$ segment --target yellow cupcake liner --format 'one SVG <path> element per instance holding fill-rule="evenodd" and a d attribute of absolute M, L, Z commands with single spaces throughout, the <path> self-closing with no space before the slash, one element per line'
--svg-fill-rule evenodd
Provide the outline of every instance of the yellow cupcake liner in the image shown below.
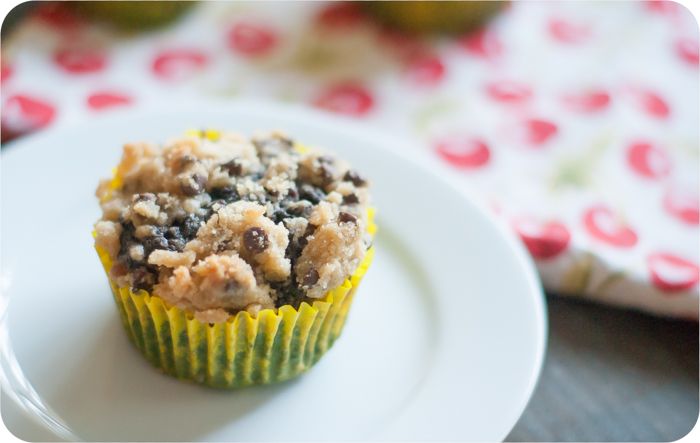
<path fill-rule="evenodd" d="M 298 310 L 288 305 L 275 309 L 263 309 L 254 317 L 245 311 L 238 312 L 223 323 L 206 323 L 195 319 L 192 313 L 174 306 L 167 306 L 162 299 L 143 290 L 136 292 L 127 287 L 119 287 L 110 279 L 110 285 L 123 324 L 130 339 L 147 359 L 166 374 L 220 388 L 235 388 L 258 384 L 266 384 L 290 379 L 308 370 L 333 344 L 340 335 L 356 291 L 373 258 L 374 252 L 373 246 L 366 253 L 361 263 L 352 275 L 340 286 L 330 291 L 322 298 L 311 303 L 302 302 Z M 97 246 L 97 251 L 107 274 L 111 268 L 111 260 L 105 251 Z"/>
<path fill-rule="evenodd" d="M 370 247 L 354 273 L 339 286 L 312 303 L 302 302 L 298 309 L 288 305 L 275 309 L 263 309 L 253 317 L 246 311 L 240 311 L 222 323 L 208 323 L 197 320 L 192 313 L 174 306 L 169 306 L 160 298 L 144 290 L 134 292 L 128 287 L 120 287 L 108 276 L 113 263 L 105 250 L 95 246 L 108 278 L 121 320 L 129 338 L 149 361 L 168 375 L 218 388 L 234 388 L 284 381 L 300 375 L 312 366 L 326 353 L 341 334 L 356 291 L 374 257 L 374 248 Z M 373 237 L 377 229 L 374 223 L 374 209 L 369 207 L 367 232 Z M 218 131 L 206 130 L 189 134 L 218 139 Z M 121 187 L 122 182 L 115 169 L 110 187 L 112 191 Z M 305 150 L 304 145 L 297 145 L 296 149 Z"/>

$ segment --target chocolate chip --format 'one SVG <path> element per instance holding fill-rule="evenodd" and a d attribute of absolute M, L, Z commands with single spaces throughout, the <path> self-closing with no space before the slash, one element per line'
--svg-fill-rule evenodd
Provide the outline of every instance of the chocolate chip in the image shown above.
<path fill-rule="evenodd" d="M 226 171 L 230 176 L 239 176 L 243 173 L 242 165 L 238 159 L 234 159 L 221 165 L 222 170 Z"/>
<path fill-rule="evenodd" d="M 193 214 L 189 214 L 185 219 L 181 220 L 178 224 L 182 235 L 185 239 L 190 240 L 196 237 L 198 231 L 201 225 L 202 220 L 198 217 Z"/>
<path fill-rule="evenodd" d="M 279 208 L 275 210 L 274 211 L 271 217 L 274 222 L 278 223 L 286 219 L 291 217 L 291 216 L 285 209 Z"/>
<path fill-rule="evenodd" d="M 234 186 L 226 186 L 224 187 L 219 187 L 211 189 L 209 193 L 213 199 L 217 200 L 220 199 L 225 201 L 228 203 L 239 200 L 240 198 L 239 194 Z"/>
<path fill-rule="evenodd" d="M 313 206 L 308 202 L 296 202 L 285 208 L 288 213 L 293 216 L 298 217 L 303 217 L 307 218 L 309 216 Z"/>
<path fill-rule="evenodd" d="M 145 290 L 150 291 L 156 282 L 156 275 L 143 265 L 132 270 L 132 291 Z"/>
<path fill-rule="evenodd" d="M 299 195 L 297 189 L 293 187 L 288 190 L 287 195 L 285 200 L 290 199 L 288 200 L 294 201 L 298 200 Z"/>
<path fill-rule="evenodd" d="M 312 268 L 307 272 L 302 281 L 303 286 L 308 287 L 310 287 L 317 283 L 319 279 L 319 274 L 317 270 Z"/>
<path fill-rule="evenodd" d="M 182 193 L 187 196 L 196 196 L 204 191 L 207 178 L 195 173 L 193 176 L 189 177 L 183 182 L 181 183 L 180 188 Z"/>
<path fill-rule="evenodd" d="M 169 239 L 182 238 L 182 233 L 180 232 L 180 228 L 177 226 L 170 226 L 165 233 L 165 237 Z"/>
<path fill-rule="evenodd" d="M 128 255 L 129 248 L 133 243 L 135 241 L 134 236 L 135 226 L 130 222 L 122 223 L 122 231 L 120 237 L 120 248 L 119 255 Z"/>
<path fill-rule="evenodd" d="M 331 184 L 334 180 L 335 173 L 335 169 L 331 166 L 322 162 L 319 171 L 319 175 L 321 179 L 322 185 L 325 187 Z"/>
<path fill-rule="evenodd" d="M 170 239 L 172 240 L 168 240 L 168 249 L 174 251 L 181 252 L 184 248 L 186 244 L 184 240 L 182 239 Z"/>
<path fill-rule="evenodd" d="M 310 223 L 308 223 L 304 233 L 303 234 L 299 239 L 298 242 L 301 247 L 305 247 L 308 242 L 308 237 L 312 235 L 318 227 Z"/>
<path fill-rule="evenodd" d="M 275 307 L 280 307 L 286 305 L 290 305 L 297 309 L 305 296 L 304 291 L 292 282 L 287 281 L 283 282 L 271 282 L 270 285 L 276 293 Z"/>
<path fill-rule="evenodd" d="M 256 227 L 252 227 L 245 231 L 243 237 L 243 242 L 245 247 L 247 251 L 253 254 L 257 254 L 262 252 L 269 247 L 269 240 L 266 233 L 262 228 Z"/>
<path fill-rule="evenodd" d="M 287 208 L 286 210 L 290 215 L 298 217 L 304 215 L 304 211 L 305 207 L 300 205 L 299 206 L 295 206 Z"/>
<path fill-rule="evenodd" d="M 359 200 L 356 194 L 349 194 L 343 197 L 343 203 L 346 204 L 355 204 L 359 203 Z"/>
<path fill-rule="evenodd" d="M 357 222 L 357 218 L 355 215 L 345 212 L 340 212 L 339 215 L 338 219 L 340 223 L 346 223 L 348 222 L 355 223 Z"/>
<path fill-rule="evenodd" d="M 168 242 L 168 249 L 174 251 L 181 252 L 184 248 L 186 242 L 178 226 L 171 226 L 166 230 L 164 235 Z"/>
<path fill-rule="evenodd" d="M 292 266 L 295 266 L 297 260 L 301 253 L 303 246 L 293 240 L 291 233 L 289 237 L 289 242 L 287 247 L 285 251 L 285 257 L 289 259 Z"/>
<path fill-rule="evenodd" d="M 164 236 L 160 235 L 156 235 L 154 236 L 146 237 L 143 241 L 143 245 L 145 250 L 145 254 L 148 255 L 153 251 L 159 249 L 168 250 L 168 240 Z"/>
<path fill-rule="evenodd" d="M 304 233 L 303 236 L 305 238 L 311 235 L 316 231 L 317 227 L 317 226 L 311 223 L 308 223 L 307 225 Z"/>
<path fill-rule="evenodd" d="M 343 178 L 344 181 L 349 181 L 353 183 L 356 187 L 361 187 L 365 185 L 366 185 L 366 180 L 361 177 L 357 172 L 352 170 L 348 170 L 345 174 Z"/>
<path fill-rule="evenodd" d="M 307 184 L 303 184 L 299 189 L 299 194 L 300 198 L 308 201 L 313 204 L 317 204 L 325 198 L 325 193 L 320 189 L 311 185 Z"/>

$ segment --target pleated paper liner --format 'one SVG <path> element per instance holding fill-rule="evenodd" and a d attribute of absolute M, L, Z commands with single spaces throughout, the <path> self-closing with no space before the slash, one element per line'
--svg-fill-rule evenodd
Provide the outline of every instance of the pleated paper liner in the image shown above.
<path fill-rule="evenodd" d="M 213 387 L 234 388 L 257 384 L 265 384 L 289 379 L 306 371 L 330 348 L 341 333 L 356 290 L 372 260 L 375 249 L 370 248 L 355 272 L 339 287 L 327 293 L 325 297 L 310 304 L 303 302 L 298 310 L 288 305 L 275 310 L 263 309 L 254 318 L 246 311 L 239 312 L 223 323 L 204 323 L 194 318 L 192 314 L 173 306 L 169 307 L 158 297 L 142 290 L 135 293 L 128 288 L 119 288 L 110 280 L 111 287 L 124 326 L 130 339 L 151 363 L 168 374 L 183 379 L 190 379 Z M 106 271 L 111 268 L 110 256 L 98 248 L 98 253 Z"/>
<path fill-rule="evenodd" d="M 188 379 L 214 387 L 233 388 L 277 382 L 292 378 L 308 370 L 330 348 L 341 333 L 356 291 L 373 258 L 375 248 L 371 247 L 353 274 L 340 286 L 330 291 L 322 298 L 310 304 L 303 302 L 298 309 L 288 305 L 275 309 L 263 309 L 254 318 L 246 311 L 238 312 L 223 323 L 205 323 L 194 318 L 193 314 L 174 306 L 166 306 L 162 299 L 143 290 L 136 292 L 127 287 L 118 287 L 110 278 L 110 284 L 122 322 L 130 339 L 148 360 L 167 374 L 183 379 Z M 112 265 L 109 255 L 97 246 L 100 259 L 108 275 Z M 368 232 L 373 236 L 377 228 L 373 221 L 373 209 L 368 210 Z"/>

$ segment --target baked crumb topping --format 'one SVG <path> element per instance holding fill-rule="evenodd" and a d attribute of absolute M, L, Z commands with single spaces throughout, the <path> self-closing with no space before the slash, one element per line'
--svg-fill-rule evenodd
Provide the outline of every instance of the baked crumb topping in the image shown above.
<path fill-rule="evenodd" d="M 368 194 L 368 182 L 342 160 L 323 152 L 302 150 L 285 134 L 274 132 L 248 140 L 234 133 L 223 133 L 213 140 L 203 134 L 180 138 L 161 146 L 145 143 L 126 144 L 116 172 L 122 185 L 113 190 L 112 180 L 103 180 L 96 191 L 104 215 L 95 225 L 96 244 L 108 253 L 113 263 L 110 276 L 119 286 L 147 290 L 172 305 L 195 312 L 195 316 L 202 321 L 218 322 L 243 309 L 254 315 L 261 309 L 292 305 L 296 307 L 303 301 L 322 297 L 327 291 L 340 285 L 358 266 L 371 241 L 366 233 Z"/>

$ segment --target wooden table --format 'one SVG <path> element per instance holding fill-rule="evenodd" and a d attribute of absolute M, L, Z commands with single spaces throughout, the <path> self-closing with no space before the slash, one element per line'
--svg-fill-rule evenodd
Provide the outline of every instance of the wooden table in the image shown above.
<path fill-rule="evenodd" d="M 698 418 L 698 323 L 657 318 L 639 313 L 610 308 L 570 298 L 550 296 L 548 300 L 550 325 L 548 350 L 542 375 L 533 397 L 506 441 L 673 441 L 689 433 Z"/>

